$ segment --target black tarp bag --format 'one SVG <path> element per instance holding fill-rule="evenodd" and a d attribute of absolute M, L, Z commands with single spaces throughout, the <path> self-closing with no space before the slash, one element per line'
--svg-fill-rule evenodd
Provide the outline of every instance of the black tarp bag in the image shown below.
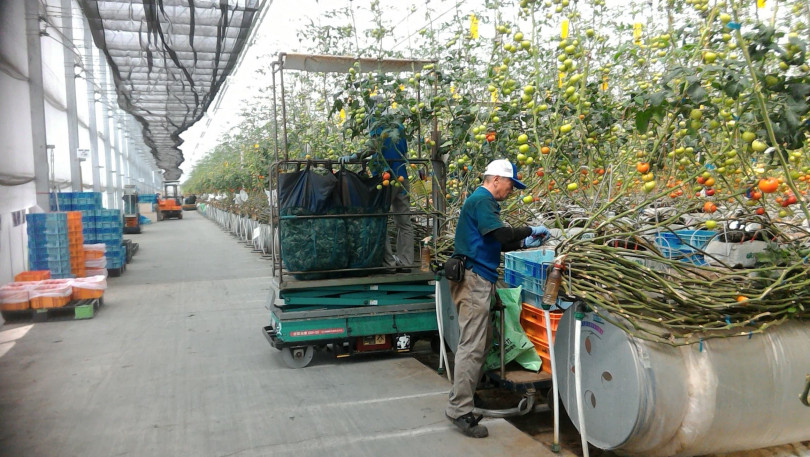
<path fill-rule="evenodd" d="M 391 190 L 391 186 L 382 186 L 378 188 L 382 181 L 380 176 L 368 176 L 363 169 L 359 175 L 342 167 L 337 173 L 339 201 L 343 211 L 347 214 L 369 214 L 369 217 L 357 216 L 349 216 L 345 218 L 348 249 L 348 268 L 372 268 L 382 266 L 385 250 L 385 238 L 387 234 L 387 216 Z"/>
<path fill-rule="evenodd" d="M 342 213 L 336 191 L 338 180 L 330 171 L 324 174 L 316 173 L 309 165 L 303 170 L 279 175 L 280 243 L 284 267 L 289 271 L 309 271 L 343 269 L 348 266 L 348 246 L 345 220 L 339 217 L 319 218 L 298 218 L 294 216 L 327 215 Z M 323 276 L 303 275 L 294 275 L 298 279 L 316 279 Z"/>

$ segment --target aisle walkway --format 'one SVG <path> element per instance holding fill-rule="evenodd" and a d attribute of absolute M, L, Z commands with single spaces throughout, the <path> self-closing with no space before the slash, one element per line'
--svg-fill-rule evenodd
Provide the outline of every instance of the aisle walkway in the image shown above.
<path fill-rule="evenodd" d="M 552 455 L 547 448 L 503 420 L 487 420 L 492 437 L 474 441 L 454 431 L 443 415 L 448 382 L 411 357 L 337 360 L 320 353 L 310 366 L 302 370 L 288 369 L 260 333 L 269 317 L 264 305 L 268 290 L 270 265 L 199 213 L 186 213 L 184 220 L 171 220 L 145 226 L 143 235 L 127 235 L 141 246 L 122 278 L 110 278 L 104 306 L 93 320 L 6 324 L 0 328 L 0 456 L 69 456 L 94 457 L 127 456 L 445 456 Z"/>

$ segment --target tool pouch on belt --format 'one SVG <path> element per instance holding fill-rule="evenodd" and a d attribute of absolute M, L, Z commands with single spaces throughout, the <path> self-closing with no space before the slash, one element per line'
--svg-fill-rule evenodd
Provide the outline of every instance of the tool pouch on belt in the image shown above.
<path fill-rule="evenodd" d="M 462 281 L 464 279 L 464 275 L 466 268 L 465 264 L 467 257 L 462 255 L 453 255 L 445 262 L 444 267 L 445 276 L 448 280 L 458 282 Z"/>

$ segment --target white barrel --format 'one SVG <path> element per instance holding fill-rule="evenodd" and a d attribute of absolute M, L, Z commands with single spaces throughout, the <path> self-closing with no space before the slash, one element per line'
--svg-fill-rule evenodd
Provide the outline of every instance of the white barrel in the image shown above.
<path fill-rule="evenodd" d="M 644 341 L 633 337 L 591 312 L 582 320 L 581 347 L 583 405 L 588 442 L 599 448 L 617 450 L 624 454 L 651 456 L 690 456 L 752 449 L 810 440 L 810 409 L 800 401 L 810 369 L 810 323 L 791 322 L 770 328 L 761 334 L 707 340 L 699 344 L 677 347 Z M 560 396 L 573 423 L 578 424 L 576 396 L 574 386 L 574 327 L 576 321 L 570 308 L 561 319 L 554 342 Z"/>

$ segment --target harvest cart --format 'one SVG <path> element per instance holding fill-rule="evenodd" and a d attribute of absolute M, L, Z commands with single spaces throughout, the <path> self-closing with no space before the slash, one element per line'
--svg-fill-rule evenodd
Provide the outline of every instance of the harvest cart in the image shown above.
<path fill-rule="evenodd" d="M 271 191 L 270 225 L 275 241 L 271 246 L 272 278 L 269 300 L 270 322 L 262 331 L 270 344 L 280 351 L 284 361 L 290 368 L 303 368 L 311 362 L 316 349 L 329 349 L 339 357 L 372 352 L 408 352 L 418 339 L 438 339 L 438 330 L 436 318 L 433 273 L 421 270 L 421 264 L 402 265 L 396 270 L 376 262 L 365 262 L 362 256 L 347 264 L 340 264 L 342 253 L 335 256 L 336 249 L 306 251 L 290 248 L 289 240 L 296 236 L 306 236 L 303 249 L 316 245 L 350 243 L 355 249 L 348 250 L 355 256 L 359 244 L 365 243 L 361 252 L 377 255 L 374 239 L 365 239 L 367 231 L 345 232 L 346 226 L 381 227 L 385 237 L 387 216 L 407 214 L 419 229 L 437 235 L 441 222 L 444 182 L 444 163 L 439 159 L 435 145 L 423 155 L 421 141 L 418 145 L 418 158 L 409 159 L 409 167 L 420 176 L 432 176 L 432 199 L 437 212 L 411 211 L 404 213 L 390 213 L 387 201 L 376 210 L 359 211 L 352 208 L 326 214 L 315 212 L 285 213 L 283 181 L 293 174 L 311 170 L 332 180 L 336 169 L 365 167 L 361 160 L 340 164 L 333 160 L 303 160 L 290 158 L 287 134 L 287 118 L 284 88 L 284 70 L 348 73 L 350 68 L 357 72 L 381 72 L 394 73 L 419 71 L 432 60 L 375 59 L 282 53 L 273 65 L 273 97 L 274 119 L 282 119 L 274 130 L 283 136 L 277 140 L 269 175 Z M 318 257 L 335 257 L 336 262 L 318 262 Z M 431 137 L 437 139 L 436 124 L 433 120 Z M 277 96 L 280 101 L 280 117 L 276 102 Z M 311 264 L 302 270 L 301 264 Z"/>

